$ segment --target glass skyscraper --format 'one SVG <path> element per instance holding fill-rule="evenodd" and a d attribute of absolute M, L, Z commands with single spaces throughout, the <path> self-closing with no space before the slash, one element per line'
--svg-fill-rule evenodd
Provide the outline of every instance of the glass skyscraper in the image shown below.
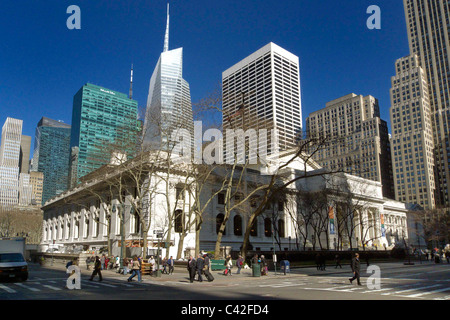
<path fill-rule="evenodd" d="M 193 141 L 193 117 L 189 85 L 182 77 L 183 63 L 183 48 L 169 50 L 169 7 L 167 8 L 167 24 L 164 43 L 164 47 L 150 80 L 146 114 L 144 125 L 144 146 L 151 146 L 160 147 L 166 145 L 175 130 L 185 129 L 191 135 L 191 141 Z"/>
<path fill-rule="evenodd" d="M 138 105 L 137 101 L 131 99 L 125 94 L 92 84 L 87 83 L 74 95 L 70 148 L 72 153 L 70 156 L 70 187 L 75 186 L 80 178 L 93 171 L 105 164 L 110 162 L 110 157 L 113 152 L 127 153 L 129 159 L 135 151 L 138 134 L 139 123 L 138 122 Z"/>
<path fill-rule="evenodd" d="M 68 189 L 70 145 L 70 140 L 71 126 L 62 122 L 43 117 L 37 125 L 35 136 L 34 150 L 31 171 L 38 172 L 42 172 L 44 177 L 42 195 L 42 204 L 53 197 Z"/>

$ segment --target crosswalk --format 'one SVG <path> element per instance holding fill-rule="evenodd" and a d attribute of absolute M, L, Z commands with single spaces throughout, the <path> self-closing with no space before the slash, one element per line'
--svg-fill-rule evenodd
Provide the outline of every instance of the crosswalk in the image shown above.
<path fill-rule="evenodd" d="M 257 287 L 263 289 L 277 289 L 277 288 L 293 290 L 298 290 L 299 296 L 303 293 L 310 291 L 322 291 L 342 293 L 350 293 L 376 295 L 385 299 L 389 299 L 389 297 L 396 297 L 412 299 L 421 299 L 450 300 L 450 283 L 445 281 L 433 282 L 418 281 L 411 283 L 404 284 L 394 281 L 398 279 L 385 279 L 382 283 L 381 287 L 374 289 L 368 289 L 363 280 L 363 286 L 349 285 L 347 278 L 337 277 L 326 277 L 319 280 L 306 277 L 298 278 L 280 279 L 262 279 L 256 285 L 254 281 L 244 281 L 225 283 L 205 283 L 195 288 L 199 289 L 203 288 L 207 291 L 210 286 L 222 286 L 240 288 L 243 290 L 249 287 L 253 288 Z M 69 290 L 65 288 L 67 278 L 57 278 L 55 279 L 38 279 L 24 282 L 4 283 L 0 283 L 0 301 L 2 294 L 15 294 L 27 292 L 38 294 L 44 294 L 50 292 Z M 110 290 L 115 288 L 123 290 L 125 289 L 132 290 L 138 288 L 148 288 L 155 285 L 173 287 L 182 287 L 188 285 L 192 285 L 187 281 L 168 281 L 162 282 L 147 280 L 141 283 L 135 282 L 129 283 L 121 279 L 110 279 L 106 281 L 90 281 L 87 279 L 81 279 L 81 288 L 84 290 Z"/>
<path fill-rule="evenodd" d="M 404 298 L 409 298 L 426 299 L 430 296 L 448 292 L 450 292 L 450 285 L 446 282 L 441 283 L 425 284 L 424 286 L 424 282 L 417 282 L 403 285 L 401 284 L 388 283 L 382 286 L 378 289 L 370 289 L 364 285 L 355 287 L 342 280 L 342 284 L 337 285 L 338 280 L 328 281 L 331 286 L 324 286 L 327 282 L 322 281 L 322 286 L 305 286 L 301 288 L 304 290 L 329 291 L 334 292 L 366 294 L 375 294 L 381 296 L 392 296 Z M 450 296 L 438 297 L 434 297 L 435 300 L 450 300 Z"/>

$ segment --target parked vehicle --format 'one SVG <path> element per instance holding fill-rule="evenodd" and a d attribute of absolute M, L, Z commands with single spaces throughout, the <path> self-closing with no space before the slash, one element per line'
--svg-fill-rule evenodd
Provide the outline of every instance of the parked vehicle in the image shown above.
<path fill-rule="evenodd" d="M 28 265 L 24 258 L 23 254 L 18 252 L 13 253 L 0 253 L 0 278 L 18 278 L 25 282 L 28 278 Z"/>
<path fill-rule="evenodd" d="M 7 278 L 18 278 L 24 281 L 28 279 L 28 265 L 24 258 L 25 254 L 25 238 L 19 237 L 15 238 L 0 238 L 0 278 L 4 279 Z"/>

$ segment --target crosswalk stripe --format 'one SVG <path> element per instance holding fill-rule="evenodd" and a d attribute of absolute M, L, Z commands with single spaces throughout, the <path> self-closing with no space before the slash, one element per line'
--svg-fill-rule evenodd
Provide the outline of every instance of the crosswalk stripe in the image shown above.
<path fill-rule="evenodd" d="M 0 283 L 0 288 L 10 293 L 16 293 L 16 292 L 15 290 L 1 284 Z"/>
<path fill-rule="evenodd" d="M 59 291 L 63 289 L 59 288 L 53 286 L 47 285 L 43 285 L 44 287 L 57 291 Z"/>
<path fill-rule="evenodd" d="M 419 297 L 430 294 L 442 292 L 449 291 L 450 289 L 450 288 L 442 288 L 444 289 L 440 289 L 426 292 L 407 296 L 405 297 Z"/>
<path fill-rule="evenodd" d="M 16 283 L 17 286 L 30 290 L 35 292 L 42 291 L 36 288 L 27 286 L 21 283 Z"/>
<path fill-rule="evenodd" d="M 423 287 L 414 288 L 405 290 L 398 291 L 391 293 L 384 293 L 381 295 L 385 295 L 398 294 L 408 292 L 419 290 L 431 288 L 439 286 L 441 286 L 442 285 L 438 284 L 436 285 L 435 285 Z"/>

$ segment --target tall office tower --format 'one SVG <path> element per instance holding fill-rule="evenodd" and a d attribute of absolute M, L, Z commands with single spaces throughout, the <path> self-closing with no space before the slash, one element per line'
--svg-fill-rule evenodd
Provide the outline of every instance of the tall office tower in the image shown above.
<path fill-rule="evenodd" d="M 138 105 L 137 101 L 130 99 L 127 94 L 122 93 L 91 84 L 87 83 L 78 91 L 74 97 L 70 141 L 70 152 L 78 149 L 77 157 L 73 157 L 69 154 L 70 159 L 76 159 L 76 161 L 70 161 L 71 183 L 70 187 L 74 187 L 80 178 L 89 173 L 110 162 L 110 158 L 112 153 L 118 150 L 127 154 L 130 159 L 136 151 L 137 146 L 138 128 Z"/>
<path fill-rule="evenodd" d="M 13 206 L 18 204 L 19 190 L 18 191 L 19 175 L 20 152 L 21 148 L 22 126 L 22 120 L 10 118 L 8 116 L 2 128 L 2 132 L 0 148 L 0 206 L 5 207 Z"/>
<path fill-rule="evenodd" d="M 43 188 L 44 178 L 44 174 L 41 172 L 35 172 L 31 171 L 29 175 L 30 175 L 31 195 L 31 204 L 40 207 L 42 204 Z"/>
<path fill-rule="evenodd" d="M 434 148 L 437 184 L 436 205 L 450 207 L 450 202 L 448 185 L 450 181 L 450 143 L 449 139 L 450 127 L 450 71 L 449 40 L 450 0 L 404 0 L 404 6 L 408 36 L 410 53 L 415 54 L 419 57 L 420 66 L 424 69 L 428 83 L 428 89 L 434 140 Z"/>
<path fill-rule="evenodd" d="M 286 50 L 271 42 L 239 62 L 222 73 L 222 102 L 223 113 L 222 120 L 226 143 L 231 143 L 226 135 L 226 129 L 241 129 L 245 131 L 252 129 L 258 130 L 266 128 L 268 137 L 267 141 L 268 155 L 272 154 L 271 144 L 276 138 L 272 136 L 271 130 L 277 130 L 280 151 L 289 149 L 295 146 L 301 136 L 302 124 L 302 114 L 299 65 L 299 58 Z M 231 154 L 226 154 L 227 162 Z"/>
<path fill-rule="evenodd" d="M 70 149 L 70 142 L 71 126 L 62 122 L 50 119 L 46 117 L 42 117 L 38 123 L 35 132 L 35 139 L 33 157 L 33 161 L 31 171 L 38 172 L 42 172 L 44 177 L 43 186 L 42 203 L 63 192 L 68 188 Z"/>
<path fill-rule="evenodd" d="M 22 135 L 21 140 L 21 145 L 19 163 L 20 173 L 29 173 L 30 167 L 30 159 L 31 141 L 31 137 Z"/>
<path fill-rule="evenodd" d="M 183 139 L 188 139 L 181 132 L 185 131 L 190 134 L 191 145 L 193 145 L 194 133 L 193 115 L 191 102 L 190 91 L 188 82 L 183 79 L 183 48 L 169 50 L 169 5 L 167 8 L 167 23 L 164 43 L 164 47 L 150 80 L 146 113 L 143 132 L 144 140 L 144 146 L 147 148 L 166 148 L 172 146 L 167 143 L 172 140 L 172 134 L 179 132 Z"/>
<path fill-rule="evenodd" d="M 392 79 L 390 116 L 391 120 L 391 148 L 395 190 L 395 199 L 403 202 L 419 204 L 424 208 L 431 209 L 435 208 L 435 190 L 436 192 L 434 169 L 434 147 L 430 105 L 429 100 L 428 86 L 425 73 L 419 65 L 418 57 L 414 54 L 400 59 L 396 61 L 396 74 Z"/>
<path fill-rule="evenodd" d="M 383 196 L 394 199 L 391 155 L 387 122 L 381 119 L 378 100 L 371 95 L 364 97 L 360 95 L 350 94 L 327 103 L 325 108 L 310 114 L 306 121 L 308 138 L 317 138 L 321 141 L 326 141 L 320 146 L 314 146 L 316 152 L 311 151 L 314 159 L 323 167 L 333 170 L 344 171 L 368 179 L 383 183 Z"/>

